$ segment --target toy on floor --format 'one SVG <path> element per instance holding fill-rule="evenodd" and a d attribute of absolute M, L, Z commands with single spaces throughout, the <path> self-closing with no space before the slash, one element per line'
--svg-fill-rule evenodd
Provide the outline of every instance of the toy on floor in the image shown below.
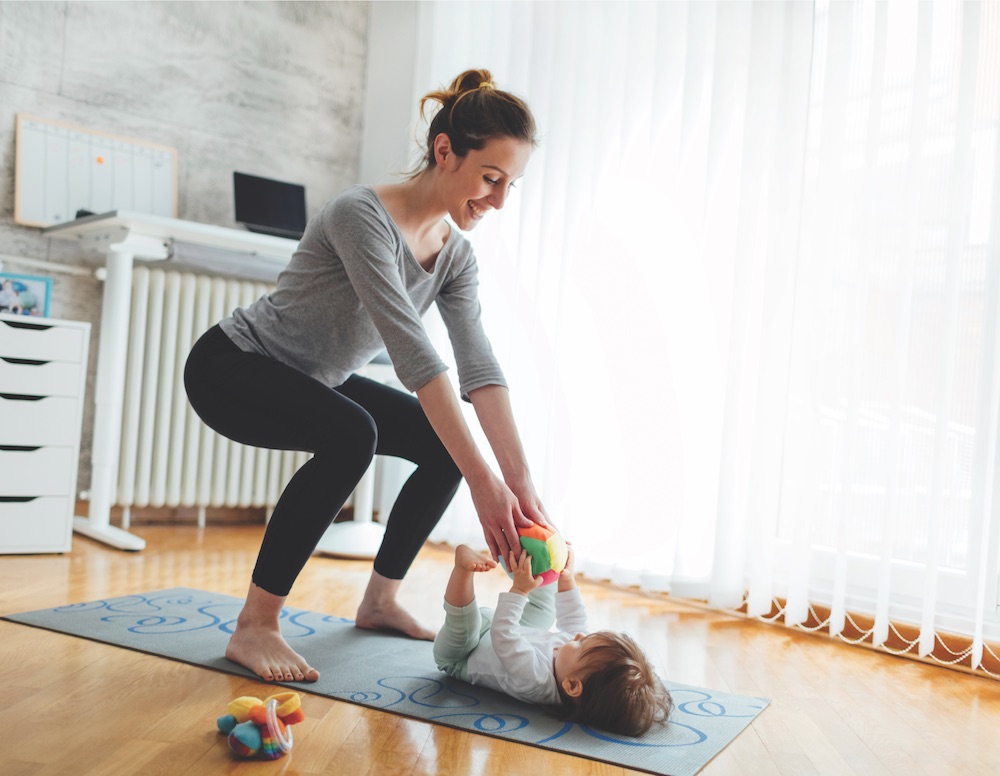
<path fill-rule="evenodd" d="M 517 527 L 520 538 L 520 546 L 531 556 L 532 576 L 542 576 L 542 586 L 556 581 L 566 566 L 568 558 L 568 551 L 566 543 L 561 534 L 553 528 L 535 524 L 527 528 Z M 511 573 L 507 569 L 505 559 L 501 558 L 500 561 L 504 569 Z"/>
<path fill-rule="evenodd" d="M 249 759 L 259 755 L 261 759 L 274 760 L 288 752 L 293 747 L 293 735 L 289 726 L 302 721 L 304 716 L 299 695 L 294 692 L 282 692 L 270 696 L 264 701 L 251 696 L 239 697 L 228 704 L 227 713 L 216 720 L 219 731 L 228 736 L 228 744 L 233 753 L 240 758 Z"/>

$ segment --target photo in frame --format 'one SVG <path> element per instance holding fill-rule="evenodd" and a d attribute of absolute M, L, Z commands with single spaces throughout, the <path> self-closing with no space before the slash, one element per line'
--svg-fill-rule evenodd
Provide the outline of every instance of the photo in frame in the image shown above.
<path fill-rule="evenodd" d="M 47 277 L 0 272 L 0 313 L 40 317 L 48 317 L 51 299 L 52 279 Z"/>

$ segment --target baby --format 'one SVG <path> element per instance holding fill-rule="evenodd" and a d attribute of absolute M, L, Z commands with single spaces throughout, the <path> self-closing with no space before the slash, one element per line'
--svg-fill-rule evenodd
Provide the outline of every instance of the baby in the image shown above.
<path fill-rule="evenodd" d="M 438 668 L 453 677 L 504 692 L 520 700 L 545 705 L 551 713 L 563 719 L 630 736 L 641 736 L 655 724 L 665 724 L 672 708 L 672 699 L 642 651 L 629 636 L 607 630 L 588 634 L 583 601 L 575 579 L 572 547 L 567 565 L 556 584 L 540 587 L 541 577 L 532 577 L 530 556 L 524 551 L 517 561 L 512 552 L 507 562 L 514 578 L 510 592 L 499 594 L 496 611 L 476 607 L 473 574 L 494 569 L 498 563 L 463 544 L 456 549 L 454 567 L 444 595 L 445 622 L 434 643 L 434 655 Z M 549 631 L 554 622 L 559 630 Z"/>

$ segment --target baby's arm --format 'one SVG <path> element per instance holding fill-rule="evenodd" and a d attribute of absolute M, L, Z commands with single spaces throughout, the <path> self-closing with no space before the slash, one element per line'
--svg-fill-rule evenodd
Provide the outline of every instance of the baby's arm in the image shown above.
<path fill-rule="evenodd" d="M 567 542 L 567 559 L 566 564 L 562 572 L 558 578 L 558 592 L 563 592 L 576 588 L 575 571 L 575 555 L 571 543 Z"/>
<path fill-rule="evenodd" d="M 576 583 L 575 574 L 574 551 L 569 544 L 567 564 L 559 578 L 556 599 L 556 627 L 561 631 L 572 634 L 581 633 L 589 633 L 585 608 L 582 597 Z"/>
<path fill-rule="evenodd" d="M 525 637 L 526 629 L 520 622 L 528 600 L 526 595 L 539 586 L 542 578 L 531 575 L 531 559 L 527 552 L 522 552 L 520 559 L 515 560 L 512 553 L 507 557 L 513 580 L 510 592 L 499 595 L 490 630 L 491 644 L 507 675 L 512 694 L 523 700 L 534 702 L 545 696 L 544 688 L 552 682 L 551 655 L 545 655 L 534 647 Z"/>
<path fill-rule="evenodd" d="M 520 622 L 527 600 L 526 595 L 513 591 L 500 593 L 489 632 L 492 647 L 507 677 L 505 685 L 509 693 L 522 700 L 534 702 L 545 696 L 545 687 L 551 684 L 553 672 L 551 654 L 545 655 L 533 646 L 525 636 L 526 629 Z"/>

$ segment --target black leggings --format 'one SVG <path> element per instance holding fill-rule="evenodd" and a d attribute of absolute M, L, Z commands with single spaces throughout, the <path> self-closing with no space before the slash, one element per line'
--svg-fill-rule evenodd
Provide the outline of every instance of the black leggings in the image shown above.
<path fill-rule="evenodd" d="M 217 325 L 197 340 L 187 361 L 184 377 L 189 400 L 200 418 L 215 431 L 241 444 L 274 449 L 312 452 L 313 457 L 294 474 L 278 501 L 268 525 L 252 577 L 255 584 L 274 595 L 286 596 L 320 539 L 365 473 L 375 453 L 407 459 L 418 465 L 402 489 L 390 513 L 383 541 L 374 563 L 375 571 L 390 579 L 401 579 L 455 494 L 462 476 L 430 425 L 416 397 L 355 374 L 335 390 L 272 358 L 241 351 Z"/>

